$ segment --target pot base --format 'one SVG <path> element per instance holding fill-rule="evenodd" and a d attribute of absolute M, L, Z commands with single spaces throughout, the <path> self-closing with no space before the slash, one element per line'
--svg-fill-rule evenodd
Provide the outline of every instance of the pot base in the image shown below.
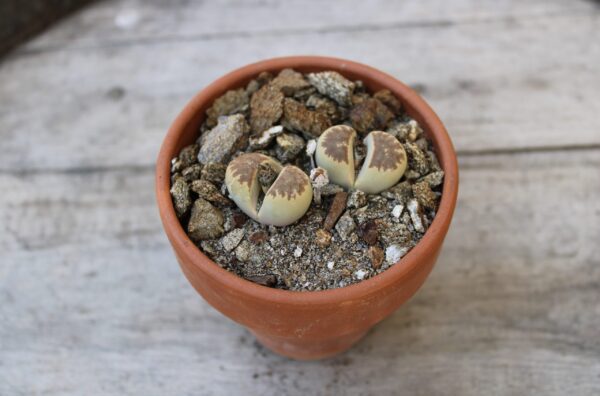
<path fill-rule="evenodd" d="M 263 346 L 272 351 L 282 356 L 298 360 L 317 360 L 332 357 L 346 351 L 363 338 L 368 332 L 368 330 L 344 335 L 322 340 L 311 340 L 299 338 L 285 338 L 255 333 L 251 329 L 250 331 Z"/>

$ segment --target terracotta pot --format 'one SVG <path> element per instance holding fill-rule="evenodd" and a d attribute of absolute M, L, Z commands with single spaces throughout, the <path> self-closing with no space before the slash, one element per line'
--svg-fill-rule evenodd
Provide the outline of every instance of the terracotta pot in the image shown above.
<path fill-rule="evenodd" d="M 270 59 L 240 68 L 215 81 L 195 96 L 187 105 L 172 124 L 162 145 L 156 165 L 156 190 L 158 205 L 163 226 L 184 274 L 196 290 L 217 310 L 250 330 L 264 346 L 282 355 L 298 359 L 316 359 L 335 355 L 349 348 L 364 336 L 370 328 L 394 312 L 418 290 L 429 274 L 437 258 L 449 227 L 457 199 L 458 171 L 456 155 L 449 137 L 442 123 L 426 102 L 412 90 L 394 78 L 368 66 L 345 60 L 325 57 L 301 56 Z M 400 98 L 408 114 L 417 120 L 433 143 L 445 175 L 443 194 L 437 215 L 421 241 L 399 262 L 383 273 L 360 283 L 332 290 L 311 292 L 295 292 L 264 287 L 241 278 L 223 269 L 202 253 L 187 236 L 176 217 L 169 192 L 170 184 L 170 160 L 185 146 L 195 141 L 206 110 L 215 99 L 230 89 L 242 87 L 251 79 L 263 71 L 277 72 L 284 68 L 293 68 L 302 72 L 336 70 L 351 80 L 362 80 L 371 92 L 386 88 Z"/>

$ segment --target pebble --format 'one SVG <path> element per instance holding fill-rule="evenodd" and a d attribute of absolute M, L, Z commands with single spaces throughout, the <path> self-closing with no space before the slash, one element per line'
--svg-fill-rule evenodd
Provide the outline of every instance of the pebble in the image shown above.
<path fill-rule="evenodd" d="M 336 193 L 322 228 L 327 231 L 332 229 L 336 223 L 338 219 L 345 209 L 348 193 L 343 191 Z"/>
<path fill-rule="evenodd" d="M 196 242 L 207 239 L 212 239 L 220 237 L 224 232 L 223 224 L 224 220 L 221 211 L 213 206 L 207 201 L 201 198 L 198 198 L 193 205 L 190 218 L 187 229 L 189 237 Z"/>
<path fill-rule="evenodd" d="M 311 157 L 313 156 L 315 152 L 317 147 L 317 143 L 316 139 L 310 139 L 307 143 L 306 148 L 306 152 L 307 156 Z"/>
<path fill-rule="evenodd" d="M 330 183 L 325 186 L 321 188 L 321 195 L 326 196 L 336 195 L 337 194 L 341 192 L 344 192 L 344 189 L 340 186 L 333 183 Z"/>
<path fill-rule="evenodd" d="M 362 207 L 367 204 L 367 199 L 366 195 L 363 191 L 357 190 L 353 190 L 349 195 L 347 201 L 347 207 L 350 208 L 358 208 Z"/>
<path fill-rule="evenodd" d="M 352 217 L 348 211 L 343 214 L 337 222 L 335 229 L 342 240 L 342 241 L 346 241 L 354 231 L 356 229 L 356 225 Z"/>
<path fill-rule="evenodd" d="M 317 229 L 315 233 L 316 233 L 315 238 L 315 242 L 319 247 L 323 248 L 328 246 L 331 244 L 332 236 L 329 232 L 322 229 Z"/>
<path fill-rule="evenodd" d="M 362 239 L 369 245 L 374 245 L 378 242 L 379 235 L 377 222 L 373 220 L 369 220 L 360 224 L 359 229 L 359 234 Z"/>
<path fill-rule="evenodd" d="M 355 84 L 345 78 L 340 74 L 334 71 L 324 71 L 326 72 L 312 73 L 308 74 L 308 79 L 313 86 L 322 94 L 332 99 L 342 106 L 351 106 L 351 99 L 355 88 Z"/>
<path fill-rule="evenodd" d="M 237 259 L 243 262 L 247 262 L 250 257 L 252 253 L 252 246 L 248 241 L 244 240 L 236 247 L 234 252 Z"/>
<path fill-rule="evenodd" d="M 301 247 L 299 246 L 297 246 L 293 253 L 294 257 L 298 258 L 301 257 L 303 251 Z"/>
<path fill-rule="evenodd" d="M 406 181 L 403 181 L 382 192 L 381 195 L 389 199 L 393 199 L 397 201 L 401 204 L 406 204 L 407 201 L 413 197 L 412 192 L 412 188 L 410 183 Z"/>
<path fill-rule="evenodd" d="M 277 279 L 275 275 L 270 274 L 268 275 L 263 275 L 247 276 L 246 279 L 257 284 L 268 287 L 274 287 L 277 283 Z"/>
<path fill-rule="evenodd" d="M 326 115 L 330 119 L 334 121 L 340 121 L 340 113 L 336 104 L 331 100 L 323 97 L 319 95 L 311 95 L 306 102 L 306 106 L 322 113 Z"/>
<path fill-rule="evenodd" d="M 260 230 L 261 231 L 256 231 L 253 233 L 248 237 L 249 241 L 255 244 L 261 244 L 268 240 L 268 236 L 267 232 Z"/>
<path fill-rule="evenodd" d="M 318 137 L 324 131 L 331 126 L 331 122 L 327 116 L 320 112 L 308 110 L 304 105 L 290 98 L 285 98 L 283 106 L 283 125 L 287 128 L 294 131 L 300 132 L 311 137 Z"/>
<path fill-rule="evenodd" d="M 201 165 L 197 163 L 189 166 L 182 170 L 181 175 L 187 182 L 191 182 L 200 178 L 201 175 L 202 165 Z"/>
<path fill-rule="evenodd" d="M 222 245 L 224 250 L 228 252 L 233 250 L 239 245 L 245 234 L 245 230 L 241 228 L 237 228 L 225 235 L 221 240 Z"/>
<path fill-rule="evenodd" d="M 426 155 L 416 144 L 412 143 L 403 144 L 408 157 L 409 167 L 416 172 L 419 176 L 423 176 L 429 173 L 430 169 L 428 159 Z"/>
<path fill-rule="evenodd" d="M 277 135 L 281 134 L 284 130 L 283 126 L 279 125 L 267 129 L 257 135 L 251 136 L 249 139 L 249 147 L 252 151 L 266 148 L 270 145 Z"/>
<path fill-rule="evenodd" d="M 202 169 L 201 174 L 201 179 L 206 180 L 213 183 L 222 184 L 224 180 L 226 171 L 226 165 L 221 163 L 210 163 L 205 165 Z"/>
<path fill-rule="evenodd" d="M 368 272 L 364 270 L 360 269 L 362 270 L 359 270 L 354 273 L 355 277 L 359 280 L 363 280 L 365 276 L 366 276 Z"/>
<path fill-rule="evenodd" d="M 425 182 L 432 188 L 436 187 L 442 184 L 444 177 L 444 172 L 442 171 L 434 171 L 423 177 L 419 180 Z"/>
<path fill-rule="evenodd" d="M 416 199 L 412 199 L 407 203 L 407 208 L 410 215 L 411 220 L 415 230 L 420 233 L 424 233 L 425 229 L 422 217 L 422 212 L 421 207 L 419 203 Z"/>
<path fill-rule="evenodd" d="M 198 154 L 198 160 L 201 164 L 216 163 L 224 163 L 228 161 L 233 153 L 247 144 L 248 140 L 249 127 L 243 115 L 239 114 L 220 117 L 217 125 L 206 134 Z"/>
<path fill-rule="evenodd" d="M 375 93 L 373 97 L 378 100 L 382 103 L 387 106 L 390 111 L 395 114 L 399 114 L 402 108 L 401 102 L 387 89 L 383 89 Z"/>
<path fill-rule="evenodd" d="M 394 244 L 387 247 L 385 253 L 385 259 L 388 264 L 394 264 L 398 262 L 409 250 L 409 248 L 400 246 L 401 245 Z"/>
<path fill-rule="evenodd" d="M 283 102 L 284 96 L 279 89 L 268 83 L 253 94 L 250 103 L 250 123 L 253 133 L 258 134 L 269 128 L 281 118 L 283 110 Z"/>
<path fill-rule="evenodd" d="M 327 261 L 327 265 L 326 263 L 328 269 L 331 270 L 333 270 L 334 266 L 335 265 L 333 261 L 329 261 L 328 263 Z"/>
<path fill-rule="evenodd" d="M 352 108 L 349 115 L 352 125 L 360 134 L 365 135 L 374 130 L 382 130 L 386 128 L 388 124 L 394 117 L 393 113 L 382 103 L 379 100 L 371 98 L 367 98 Z"/>
<path fill-rule="evenodd" d="M 215 185 L 206 180 L 200 179 L 192 182 L 191 186 L 191 190 L 197 193 L 199 197 L 211 202 L 218 204 L 227 206 L 233 204 L 230 200 L 221 194 Z"/>
<path fill-rule="evenodd" d="M 192 204 L 191 196 L 188 183 L 182 178 L 178 178 L 174 183 L 170 190 L 176 214 L 178 218 L 183 217 L 188 211 Z"/>
<path fill-rule="evenodd" d="M 243 112 L 247 110 L 249 103 L 249 96 L 245 89 L 241 88 L 236 90 L 230 90 L 214 101 L 212 106 L 206 111 L 207 118 L 206 122 L 208 127 L 214 127 L 217 123 L 219 117 Z"/>
<path fill-rule="evenodd" d="M 197 162 L 197 156 L 200 148 L 198 144 L 195 143 L 187 146 L 182 149 L 179 154 L 178 159 L 182 168 L 183 169 Z"/>
<path fill-rule="evenodd" d="M 368 254 L 371 261 L 371 265 L 373 269 L 380 269 L 384 258 L 384 251 L 378 246 L 370 246 L 368 250 Z"/>
<path fill-rule="evenodd" d="M 391 215 L 392 213 L 392 216 L 398 219 L 399 219 L 401 215 L 404 208 L 404 206 L 402 205 L 396 205 L 392 210 Z"/>
<path fill-rule="evenodd" d="M 279 160 L 283 163 L 289 162 L 295 158 L 304 149 L 305 145 L 304 139 L 299 136 L 295 134 L 288 133 L 284 133 L 276 136 L 276 155 Z"/>
<path fill-rule="evenodd" d="M 287 68 L 282 70 L 272 81 L 271 84 L 282 92 L 286 96 L 291 96 L 311 86 L 301 73 L 297 72 L 292 69 Z"/>
<path fill-rule="evenodd" d="M 249 218 L 243 213 L 239 212 L 235 212 L 232 216 L 232 221 L 234 229 L 235 228 L 239 228 L 243 226 Z"/>
<path fill-rule="evenodd" d="M 426 181 L 422 181 L 412 185 L 413 195 L 424 208 L 429 209 L 435 209 L 437 206 L 437 198 L 436 194 L 432 191 L 430 186 Z"/>

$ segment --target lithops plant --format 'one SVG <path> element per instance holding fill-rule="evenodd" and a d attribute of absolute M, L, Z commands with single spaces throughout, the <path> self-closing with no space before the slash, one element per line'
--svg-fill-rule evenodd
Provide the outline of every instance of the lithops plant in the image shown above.
<path fill-rule="evenodd" d="M 374 194 L 387 189 L 397 183 L 405 172 L 407 165 L 407 155 L 402 145 L 395 137 L 388 133 L 380 131 L 371 131 L 364 140 L 367 151 L 366 157 L 360 171 L 355 179 L 354 154 L 353 148 L 356 135 L 355 129 L 345 125 L 336 125 L 326 130 L 319 138 L 315 155 L 318 166 L 326 169 L 331 181 L 347 189 L 356 189 L 367 193 Z"/>
<path fill-rule="evenodd" d="M 266 155 L 258 153 L 250 153 L 241 155 L 230 162 L 226 170 L 225 181 L 230 197 L 244 213 L 253 219 L 264 224 L 278 226 L 283 226 L 291 224 L 303 216 L 308 209 L 312 200 L 313 192 L 309 178 L 302 170 L 292 165 L 283 166 L 276 160 Z M 261 189 L 257 174 L 260 164 L 269 164 L 278 174 L 276 179 L 266 192 L 260 208 L 257 207 Z"/>

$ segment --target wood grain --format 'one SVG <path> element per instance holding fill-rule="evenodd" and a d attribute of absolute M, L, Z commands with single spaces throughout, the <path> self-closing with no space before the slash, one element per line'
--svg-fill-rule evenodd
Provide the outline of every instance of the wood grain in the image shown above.
<path fill-rule="evenodd" d="M 590 115 L 600 112 L 596 86 L 600 86 L 600 75 L 594 66 L 600 62 L 600 35 L 598 11 L 522 19 L 518 17 L 472 23 L 324 32 L 306 30 L 300 34 L 279 34 L 254 37 L 225 37 L 218 40 L 202 39 L 153 41 L 27 54 L 13 57 L 0 65 L 0 108 L 4 153 L 0 158 L 0 170 L 21 169 L 29 170 L 127 166 L 151 166 L 164 133 L 181 108 L 197 91 L 220 75 L 244 64 L 268 57 L 296 53 L 317 53 L 350 58 L 373 65 L 419 87 L 450 130 L 457 148 L 462 153 L 523 149 L 595 146 L 600 146 L 600 120 Z"/>
<path fill-rule="evenodd" d="M 468 0 L 415 2 L 363 1 L 148 1 L 101 1 L 60 24 L 0 62 L 0 395 L 90 395 L 121 394 L 379 395 L 398 394 L 431 395 L 600 395 L 600 244 L 600 125 L 599 118 L 600 10 L 594 1 L 482 1 Z M 340 357 L 320 362 L 300 363 L 277 357 L 256 344 L 250 334 L 209 307 L 183 278 L 161 228 L 153 195 L 153 162 L 169 123 L 194 93 L 226 71 L 263 58 L 300 53 L 313 53 L 351 58 L 378 67 L 417 87 L 444 120 L 460 153 L 461 183 L 457 211 L 440 260 L 429 280 L 415 298 L 376 328 L 358 346 Z"/>
<path fill-rule="evenodd" d="M 462 182 L 457 213 L 439 263 L 425 286 L 410 303 L 376 328 L 363 342 L 343 356 L 322 362 L 298 363 L 274 356 L 255 344 L 250 335 L 205 304 L 183 278 L 163 235 L 153 202 L 151 171 L 117 170 L 65 174 L 57 173 L 0 176 L 0 208 L 2 260 L 0 276 L 0 394 L 221 394 L 245 393 L 267 395 L 306 394 L 493 394 L 596 395 L 600 390 L 600 347 L 598 343 L 600 283 L 598 262 L 600 233 L 600 158 L 595 151 L 462 157 Z"/>

